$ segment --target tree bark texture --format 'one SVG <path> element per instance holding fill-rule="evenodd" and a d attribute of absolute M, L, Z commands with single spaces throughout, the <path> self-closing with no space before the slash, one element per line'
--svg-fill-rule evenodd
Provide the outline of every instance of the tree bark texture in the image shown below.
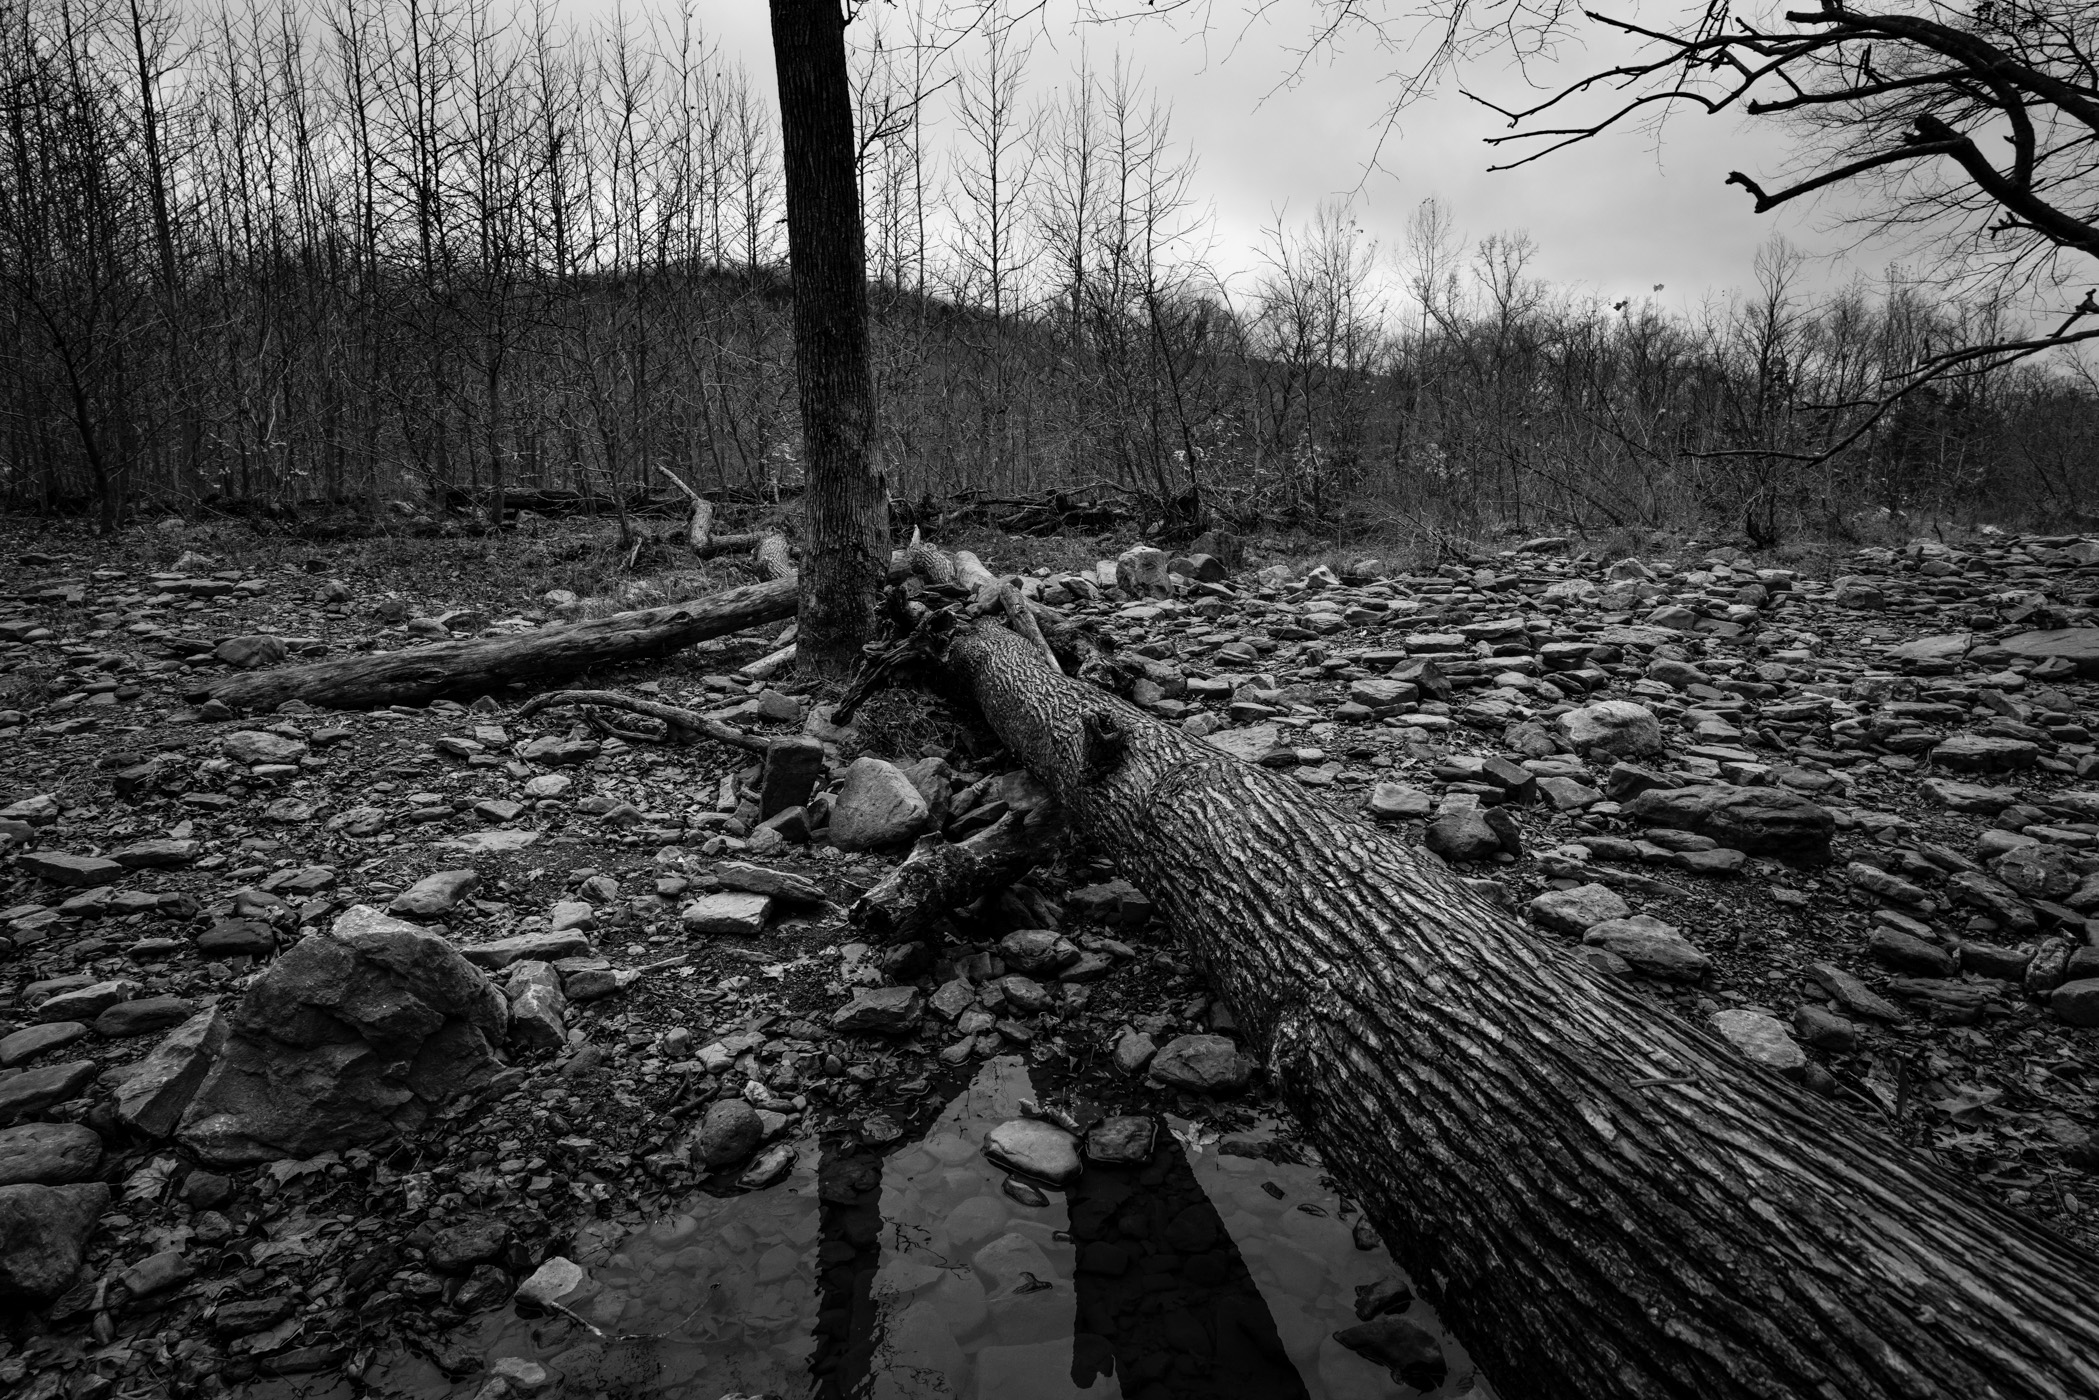
<path fill-rule="evenodd" d="M 1505 1396 L 1609 1400 L 1987 1397 L 2016 1400 L 2099 1395 L 2099 1265 L 2054 1234 L 1631 992 L 1474 893 L 1434 857 L 1327 805 L 1287 778 L 1227 756 L 1101 691 L 1050 672 L 1022 638 L 982 620 L 956 631 L 944 656 L 1003 738 L 1056 795 L 1072 828 L 1118 859 L 1205 968 L 1267 1060 L 1281 1093 L 1402 1262 Z"/>
<path fill-rule="evenodd" d="M 803 585 L 799 611 L 798 664 L 804 674 L 843 680 L 857 663 L 862 645 L 873 638 L 888 555 L 887 485 L 875 462 L 873 384 L 869 351 L 864 238 L 859 200 L 853 105 L 845 52 L 843 12 L 837 0 L 771 0 L 770 14 L 779 90 L 799 400 L 806 477 Z"/>
<path fill-rule="evenodd" d="M 217 699 L 240 711 L 267 711 L 292 698 L 329 708 L 356 709 L 392 704 L 420 704 L 444 694 L 483 694 L 518 681 L 546 682 L 607 664 L 664 655 L 699 641 L 795 616 L 798 582 L 791 572 L 783 578 L 729 590 L 700 599 L 513 635 L 438 642 L 385 653 L 359 655 L 233 676 L 192 691 L 192 699 Z"/>

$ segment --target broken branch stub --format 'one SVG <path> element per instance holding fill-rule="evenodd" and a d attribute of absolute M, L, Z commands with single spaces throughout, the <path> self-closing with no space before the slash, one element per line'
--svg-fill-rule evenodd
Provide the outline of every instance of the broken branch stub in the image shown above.
<path fill-rule="evenodd" d="M 878 942 L 904 942 L 918 936 L 952 911 L 1013 883 L 1048 856 L 1058 823 L 1053 807 L 1040 807 L 1027 812 L 1008 812 L 987 828 L 957 843 L 936 834 L 920 838 L 904 861 L 852 905 L 850 923 L 863 936 Z"/>

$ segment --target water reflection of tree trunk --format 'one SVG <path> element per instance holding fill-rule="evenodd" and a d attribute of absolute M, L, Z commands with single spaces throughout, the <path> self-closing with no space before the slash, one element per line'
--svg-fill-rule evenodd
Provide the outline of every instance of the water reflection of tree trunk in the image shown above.
<path fill-rule="evenodd" d="M 1126 1400 L 1195 1400 L 1230 1394 L 1236 1400 L 1304 1400 L 1309 1392 L 1282 1345 L 1272 1314 L 1221 1219 L 1174 1137 L 1162 1132 L 1162 1144 L 1146 1167 L 1089 1167 L 1068 1192 L 1070 1232 L 1077 1247 L 1077 1334 L 1074 1339 L 1072 1380 L 1084 1388 L 1113 1370 Z"/>
<path fill-rule="evenodd" d="M 1162 1130 L 1151 1162 L 1139 1168 L 1090 1165 L 1065 1194 L 1075 1258 L 1070 1379 L 1075 1387 L 1134 1400 L 1308 1400 L 1308 1391 L 1284 1348 L 1266 1301 L 1177 1140 Z M 882 1219 L 884 1161 L 897 1149 L 921 1145 L 948 1126 L 973 1135 L 1012 1114 L 1020 1100 L 1037 1092 L 1019 1061 L 998 1060 L 979 1067 L 968 1084 L 948 1083 L 920 1100 L 899 1141 L 871 1148 L 849 1133 L 825 1137 L 817 1173 L 820 1227 L 818 1345 L 811 1363 L 818 1400 L 850 1400 L 873 1393 L 878 1365 L 911 1379 L 904 1393 L 947 1393 L 935 1379 L 941 1359 L 920 1353 L 908 1331 L 890 1337 L 898 1322 L 875 1297 L 885 1228 L 913 1231 L 934 1221 Z M 936 1267 L 970 1269 L 966 1251 L 954 1259 L 921 1254 Z M 1000 1172 L 983 1163 L 986 1190 L 995 1192 Z"/>
<path fill-rule="evenodd" d="M 817 1400 L 843 1400 L 858 1393 L 869 1373 L 872 1353 L 879 1337 L 871 1291 L 880 1261 L 882 1152 L 863 1146 L 851 1134 L 827 1134 L 821 1142 L 817 1181 L 819 1201 L 819 1309 L 816 1329 L 818 1344 L 810 1365 L 817 1378 Z"/>

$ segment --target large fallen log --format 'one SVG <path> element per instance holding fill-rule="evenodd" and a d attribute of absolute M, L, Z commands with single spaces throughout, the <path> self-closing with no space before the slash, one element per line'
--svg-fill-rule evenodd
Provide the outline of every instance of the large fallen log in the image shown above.
<path fill-rule="evenodd" d="M 351 656 L 223 678 L 191 692 L 191 700 L 217 699 L 238 711 L 267 711 L 292 698 L 327 708 L 356 709 L 392 704 L 420 704 L 446 694 L 484 694 L 515 682 L 555 680 L 607 664 L 664 655 L 703 640 L 794 617 L 797 604 L 797 576 L 787 575 L 690 601 L 511 635 L 432 643 L 391 652 Z"/>
<path fill-rule="evenodd" d="M 1280 1091 L 1334 1170 L 1503 1395 L 1605 1400 L 1984 1396 L 2020 1400 L 2099 1395 L 2099 1265 L 2067 1242 L 1599 973 L 1484 900 L 1429 855 L 1330 807 L 1287 778 L 1234 759 L 1044 665 L 1032 644 L 984 619 L 955 629 L 943 658 L 1014 752 L 1056 793 L 1071 828 L 1114 856 L 1164 913 L 1266 1057 Z"/>

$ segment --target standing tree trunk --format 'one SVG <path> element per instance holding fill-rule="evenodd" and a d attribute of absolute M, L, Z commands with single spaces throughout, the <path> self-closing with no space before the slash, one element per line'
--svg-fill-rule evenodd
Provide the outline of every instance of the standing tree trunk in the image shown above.
<path fill-rule="evenodd" d="M 771 21 L 779 88 L 799 400 L 805 463 L 805 532 L 797 641 L 799 667 L 805 675 L 843 679 L 858 660 L 861 646 L 873 638 L 879 595 L 889 558 L 885 480 L 875 465 L 873 391 L 868 340 L 864 238 L 859 205 L 852 103 L 844 43 L 844 20 L 838 0 L 771 0 Z"/>
<path fill-rule="evenodd" d="M 2035 1400 L 2099 1393 L 2099 1264 L 2069 1243 L 1606 977 L 1474 893 L 1434 858 L 1316 799 L 1289 779 L 1232 758 L 1093 688 L 1050 672 L 1028 642 L 985 621 L 953 634 L 944 657 L 1009 746 L 1052 788 L 1074 830 L 1109 852 L 1156 903 L 1262 1050 L 1284 1098 L 1401 1261 L 1503 1394 L 1626 1400 L 1919 1400 L 1947 1395 Z"/>

